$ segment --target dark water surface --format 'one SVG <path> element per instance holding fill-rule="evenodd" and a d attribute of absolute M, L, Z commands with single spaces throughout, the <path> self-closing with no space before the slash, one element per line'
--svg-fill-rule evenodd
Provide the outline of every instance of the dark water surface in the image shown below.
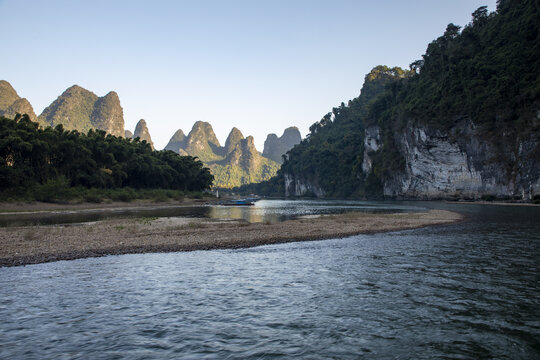
<path fill-rule="evenodd" d="M 357 211 L 373 213 L 379 213 L 425 211 L 425 207 L 404 204 L 397 202 L 381 202 L 334 200 L 262 200 L 255 203 L 255 206 L 231 206 L 209 205 L 190 206 L 165 204 L 161 206 L 151 207 L 131 206 L 127 202 L 125 207 L 115 208 L 45 211 L 9 213 L 0 213 L 0 227 L 11 226 L 45 225 L 62 224 L 73 224 L 117 218 L 166 217 L 183 217 L 241 219 L 251 222 L 269 222 L 273 223 L 286 220 L 305 215 L 335 214 L 351 211 Z"/>
<path fill-rule="evenodd" d="M 249 249 L 113 256 L 0 269 L 0 359 L 142 359 L 153 358 L 270 359 L 274 358 L 345 359 L 445 359 L 533 359 L 540 358 L 540 207 L 460 205 L 433 203 L 400 203 L 404 207 L 440 207 L 463 211 L 470 219 L 464 223 L 382 234 L 364 235 L 342 239 L 263 246 Z"/>

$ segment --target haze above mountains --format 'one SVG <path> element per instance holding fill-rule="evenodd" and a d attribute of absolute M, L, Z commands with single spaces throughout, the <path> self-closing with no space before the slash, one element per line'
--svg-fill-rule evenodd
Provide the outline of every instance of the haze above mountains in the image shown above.
<path fill-rule="evenodd" d="M 275 175 L 282 161 L 282 156 L 302 139 L 297 127 L 287 127 L 281 137 L 271 133 L 267 136 L 262 154 L 255 148 L 253 136 L 246 137 L 234 126 L 222 147 L 209 122 L 196 121 L 187 137 L 181 129 L 177 130 L 171 138 L 165 149 L 184 155 L 196 156 L 210 168 L 215 177 L 215 185 L 221 187 L 232 187 L 244 184 L 266 180 Z M 142 119 L 138 122 L 133 132 L 124 128 L 124 117 L 118 94 L 112 91 L 101 97 L 77 85 L 72 86 L 66 90 L 37 117 L 28 99 L 20 97 L 10 83 L 0 79 L 0 115 L 12 118 L 18 113 L 26 114 L 41 126 L 56 126 L 61 124 L 66 130 L 75 130 L 86 133 L 90 129 L 102 130 L 109 134 L 146 141 L 154 150 L 154 146 L 146 120 Z"/>

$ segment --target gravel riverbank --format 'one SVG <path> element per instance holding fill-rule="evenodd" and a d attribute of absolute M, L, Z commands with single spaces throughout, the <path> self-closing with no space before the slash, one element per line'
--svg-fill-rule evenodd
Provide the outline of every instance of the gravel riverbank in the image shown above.
<path fill-rule="evenodd" d="M 424 213 L 374 214 L 364 213 L 349 213 L 297 219 L 272 224 L 198 218 L 158 218 L 118 219 L 71 225 L 29 226 L 0 228 L 0 266 L 15 266 L 99 256 L 153 252 L 167 252 L 238 248 L 297 241 L 304 241 L 345 237 L 360 234 L 410 229 L 439 224 L 448 224 L 462 220 L 463 216 L 457 213 L 443 210 L 432 210 Z"/>

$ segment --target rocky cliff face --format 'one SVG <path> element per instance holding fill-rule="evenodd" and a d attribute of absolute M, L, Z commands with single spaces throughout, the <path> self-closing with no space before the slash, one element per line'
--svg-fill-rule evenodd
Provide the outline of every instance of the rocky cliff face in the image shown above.
<path fill-rule="evenodd" d="M 115 92 L 111 92 L 103 97 L 99 97 L 92 92 L 76 85 L 69 88 L 50 105 L 47 107 L 39 117 L 40 122 L 54 127 L 61 123 L 66 130 L 75 130 L 86 133 L 89 129 L 98 129 L 117 136 L 124 136 L 124 125 L 123 110 L 120 104 L 119 97 Z"/>
<path fill-rule="evenodd" d="M 91 123 L 98 129 L 103 130 L 110 134 L 117 136 L 124 136 L 124 125 L 123 110 L 120 104 L 119 98 L 116 92 L 112 91 L 103 97 L 98 98 L 94 105 L 94 108 L 90 117 Z"/>
<path fill-rule="evenodd" d="M 275 175 L 279 167 L 278 164 L 270 159 L 264 157 L 256 150 L 253 137 L 249 136 L 244 139 L 240 132 L 233 129 L 228 139 L 228 147 L 223 148 L 223 152 L 228 151 L 227 155 L 223 160 L 210 162 L 209 166 L 215 177 L 215 185 L 221 187 L 231 187 L 268 180 Z"/>
<path fill-rule="evenodd" d="M 184 149 L 186 137 L 184 133 L 181 129 L 178 129 L 173 136 L 172 136 L 167 145 L 164 149 L 167 150 L 173 151 L 179 153 L 181 149 Z"/>
<path fill-rule="evenodd" d="M 244 138 L 244 137 L 240 130 L 235 127 L 233 127 L 226 140 L 224 148 L 224 152 L 223 150 L 225 156 L 229 154 L 234 151 L 238 143 L 239 144 Z"/>
<path fill-rule="evenodd" d="M 393 134 L 399 152 L 405 161 L 405 168 L 385 181 L 383 185 L 384 196 L 394 198 L 435 199 L 477 199 L 487 195 L 503 198 L 514 198 L 529 200 L 535 195 L 540 194 L 540 139 L 537 133 L 523 139 L 514 139 L 509 133 L 497 146 L 478 133 L 473 123 L 467 118 L 460 120 L 449 133 L 423 125 L 409 123 L 405 131 Z M 366 175 L 371 169 L 374 155 L 378 149 L 377 145 L 381 140 L 381 131 L 376 127 L 366 129 L 366 148 L 363 165 Z"/>
<path fill-rule="evenodd" d="M 140 119 L 136 126 L 133 136 L 133 138 L 137 138 L 138 137 L 141 141 L 145 141 L 149 144 L 150 144 L 151 148 L 154 149 L 153 143 L 150 134 L 145 120 L 144 119 Z"/>
<path fill-rule="evenodd" d="M 238 140 L 223 162 L 221 164 L 238 165 L 247 172 L 255 172 L 260 166 L 262 162 L 262 157 L 257 151 L 255 147 L 254 140 L 253 136 L 248 136 L 247 138 Z"/>
<path fill-rule="evenodd" d="M 10 83 L 4 80 L 0 80 L 0 111 L 4 111 L 12 104 L 17 100 L 21 98 L 19 96 L 17 93 Z"/>
<path fill-rule="evenodd" d="M 9 118 L 14 118 L 18 114 L 27 114 L 31 120 L 37 122 L 37 117 L 34 111 L 32 106 L 26 98 L 20 98 L 19 96 L 10 83 L 4 80 L 0 80 L 0 115 Z"/>
<path fill-rule="evenodd" d="M 292 126 L 294 127 L 289 127 L 284 130 L 284 132 L 280 138 L 279 138 L 281 142 L 290 148 L 299 143 L 302 139 L 301 140 L 301 135 L 298 129 L 299 128 Z"/>
<path fill-rule="evenodd" d="M 220 149 L 221 147 L 219 141 L 216 136 L 211 125 L 207 122 L 197 121 L 193 126 L 185 141 L 184 151 L 190 155 L 198 157 L 201 161 L 206 162 L 220 159 Z"/>
<path fill-rule="evenodd" d="M 510 132 L 497 139 L 488 138 L 467 118 L 460 118 L 450 130 L 446 131 L 411 121 L 400 131 L 389 134 L 394 140 L 398 154 L 404 161 L 404 169 L 394 169 L 382 184 L 383 196 L 387 198 L 404 199 L 480 199 L 486 196 L 490 197 L 529 200 L 540 194 L 540 134 L 532 133 L 524 138 L 518 138 Z M 362 161 L 362 176 L 366 179 L 384 160 L 379 156 L 383 145 L 384 132 L 378 125 L 367 126 L 364 132 L 364 149 Z M 286 196 L 299 196 L 314 195 L 318 197 L 325 197 L 325 191 L 318 183 L 318 179 L 309 177 L 305 174 L 284 173 L 284 179 Z"/>
<path fill-rule="evenodd" d="M 372 160 L 371 155 L 380 149 L 381 143 L 381 129 L 377 126 L 371 126 L 365 129 L 364 146 L 364 153 L 362 167 L 364 174 L 368 174 L 372 168 Z"/>
<path fill-rule="evenodd" d="M 288 197 L 315 196 L 321 198 L 325 196 L 325 191 L 320 187 L 315 179 L 307 179 L 289 174 L 284 174 L 285 196 Z"/>
<path fill-rule="evenodd" d="M 279 163 L 283 163 L 282 156 L 284 154 L 301 141 L 301 136 L 298 128 L 294 127 L 288 127 L 284 132 L 282 136 L 278 138 L 276 134 L 269 134 L 266 139 L 264 145 L 263 156 L 271 159 Z"/>
<path fill-rule="evenodd" d="M 187 136 L 180 129 L 173 135 L 165 149 L 174 151 L 182 155 L 196 156 L 208 166 L 215 177 L 214 186 L 229 188 L 253 182 L 258 182 L 269 179 L 276 174 L 279 166 L 276 162 L 264 157 L 256 150 L 253 137 L 249 135 L 246 139 L 238 128 L 232 128 L 222 148 L 210 124 L 202 121 L 197 121 Z"/>

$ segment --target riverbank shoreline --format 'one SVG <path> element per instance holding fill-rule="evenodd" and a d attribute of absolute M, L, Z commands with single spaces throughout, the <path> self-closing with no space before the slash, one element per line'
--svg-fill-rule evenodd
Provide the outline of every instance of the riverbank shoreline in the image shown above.
<path fill-rule="evenodd" d="M 481 205 L 506 206 L 528 206 L 535 207 L 540 206 L 540 204 L 535 203 L 531 202 L 515 202 L 493 201 L 453 201 L 447 200 L 446 203 L 455 204 L 460 204 Z"/>
<path fill-rule="evenodd" d="M 97 203 L 86 202 L 72 203 L 25 202 L 0 202 L 0 215 L 5 214 L 25 214 L 64 211 L 80 211 L 119 210 L 132 210 L 148 208 L 161 208 L 189 206 L 213 205 L 224 199 L 209 197 L 199 199 L 187 197 L 181 200 L 155 201 L 146 199 L 140 200 L 135 200 L 128 202 L 116 201 Z M 452 204 L 483 205 L 506 206 L 530 206 L 535 207 L 540 205 L 530 202 L 515 202 L 493 201 L 458 201 L 444 200 L 443 202 Z M 429 200 L 418 200 L 425 201 L 429 202 Z"/>
<path fill-rule="evenodd" d="M 314 218 L 302 218 L 276 223 L 249 223 L 244 221 L 197 218 L 156 218 L 118 219 L 71 225 L 29 226 L 0 228 L 0 267 L 21 266 L 55 261 L 123 254 L 192 251 L 199 250 L 234 249 L 289 242 L 318 240 L 347 237 L 360 234 L 367 234 L 412 229 L 435 225 L 450 224 L 465 220 L 464 216 L 458 213 L 444 210 L 432 210 L 422 213 L 373 214 L 367 213 L 348 213 L 337 215 L 326 215 Z"/>
<path fill-rule="evenodd" d="M 150 200 L 135 200 L 128 202 L 116 201 L 97 203 L 84 202 L 76 203 L 60 203 L 34 202 L 8 202 L 0 203 L 0 214 L 31 213 L 61 211 L 98 210 L 117 209 L 160 208 L 184 206 L 193 206 L 217 203 L 218 199 L 214 198 L 204 198 L 200 199 L 192 198 L 185 198 L 180 201 L 176 200 L 162 201 L 159 202 Z"/>

